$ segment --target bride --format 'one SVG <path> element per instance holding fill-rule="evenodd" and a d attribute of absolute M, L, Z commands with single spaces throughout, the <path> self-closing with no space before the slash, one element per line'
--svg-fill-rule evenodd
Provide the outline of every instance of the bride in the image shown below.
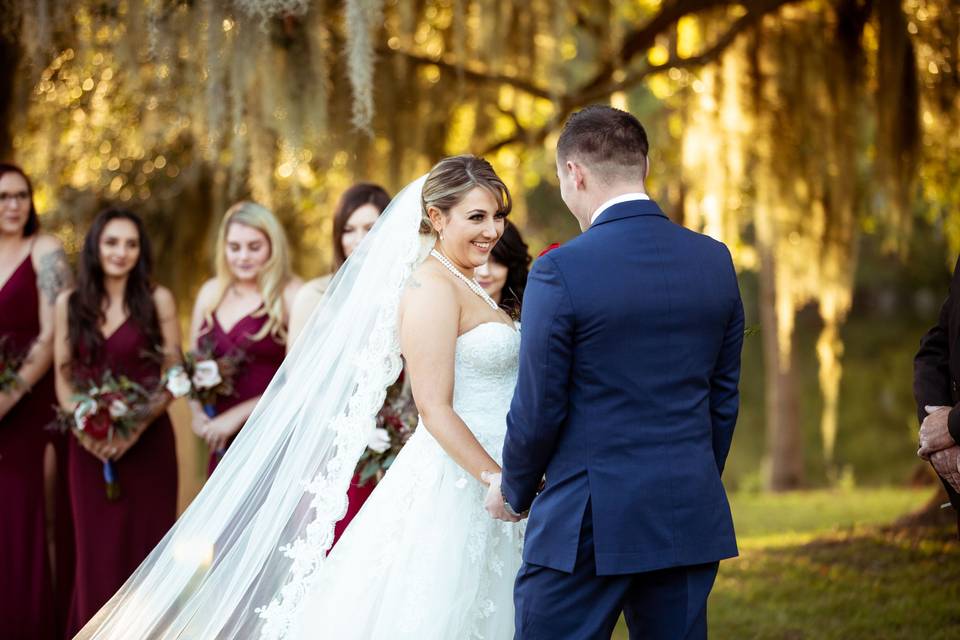
<path fill-rule="evenodd" d="M 522 524 L 504 511 L 501 521 L 491 519 L 483 506 L 486 484 L 498 474 L 506 415 L 516 381 L 519 335 L 512 321 L 472 278 L 473 269 L 485 263 L 502 233 L 511 205 L 509 191 L 487 162 L 471 155 L 447 158 L 396 196 L 371 233 L 342 268 L 245 428 L 197 499 L 134 575 L 77 636 L 81 638 L 370 638 L 509 638 L 513 636 L 512 584 L 521 563 Z M 329 556 L 335 522 L 344 515 L 346 491 L 388 386 L 399 374 L 401 349 L 420 416 L 419 427 Z"/>

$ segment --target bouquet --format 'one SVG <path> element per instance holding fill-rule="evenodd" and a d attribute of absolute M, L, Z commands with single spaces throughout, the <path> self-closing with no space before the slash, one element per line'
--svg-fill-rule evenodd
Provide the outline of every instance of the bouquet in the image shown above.
<path fill-rule="evenodd" d="M 409 391 L 404 384 L 404 374 L 402 371 L 399 379 L 388 389 L 385 404 L 376 417 L 376 428 L 371 440 L 359 461 L 357 469 L 360 487 L 366 484 L 372 479 L 380 480 L 396 458 L 400 450 L 413 434 L 418 422 L 418 416 Z"/>
<path fill-rule="evenodd" d="M 243 359 L 241 354 L 233 353 L 218 358 L 213 356 L 212 349 L 202 347 L 198 350 L 186 352 L 183 365 L 174 365 L 165 374 L 165 388 L 176 398 L 187 396 L 203 405 L 205 413 L 210 417 L 215 416 L 215 406 L 219 398 L 231 396 L 234 392 L 233 379 Z"/>
<path fill-rule="evenodd" d="M 7 337 L 0 337 L 0 392 L 6 392 L 14 390 L 22 385 L 23 381 L 19 375 L 19 369 L 23 365 L 25 358 L 23 354 L 19 354 L 8 345 Z"/>
<path fill-rule="evenodd" d="M 127 437 L 137 427 L 143 416 L 136 408 L 145 406 L 149 395 L 143 387 L 123 376 L 116 377 L 107 369 L 98 382 L 89 386 L 85 391 L 76 393 L 71 399 L 76 403 L 73 413 L 58 409 L 58 422 L 62 430 L 71 430 L 79 437 L 83 435 L 99 441 L 106 440 L 110 442 L 116 437 Z M 113 462 L 108 460 L 104 462 L 103 470 L 107 499 L 113 501 L 120 497 L 119 485 Z"/>
<path fill-rule="evenodd" d="M 243 359 L 242 353 L 235 351 L 219 358 L 215 357 L 209 345 L 202 345 L 197 351 L 187 351 L 184 357 L 184 363 L 170 368 L 164 377 L 165 387 L 175 398 L 186 396 L 199 402 L 208 417 L 213 418 L 216 414 L 215 406 L 218 398 L 231 396 L 234 392 L 233 379 Z M 225 453 L 225 449 L 219 449 L 214 453 L 219 457 Z"/>

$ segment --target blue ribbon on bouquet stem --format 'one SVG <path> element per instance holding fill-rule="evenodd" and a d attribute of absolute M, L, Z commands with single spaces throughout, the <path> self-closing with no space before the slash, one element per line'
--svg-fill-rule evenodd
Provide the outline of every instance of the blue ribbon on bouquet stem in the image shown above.
<path fill-rule="evenodd" d="M 115 468 L 112 460 L 108 460 L 103 463 L 103 473 L 105 484 L 106 496 L 109 501 L 115 501 L 119 499 L 120 495 L 120 489 Z"/>

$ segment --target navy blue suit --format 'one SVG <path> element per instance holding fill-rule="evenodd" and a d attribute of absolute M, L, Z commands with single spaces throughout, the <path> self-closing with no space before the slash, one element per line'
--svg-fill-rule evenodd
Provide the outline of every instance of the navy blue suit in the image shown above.
<path fill-rule="evenodd" d="M 733 523 L 721 475 L 730 446 L 738 411 L 738 388 L 744 319 L 737 278 L 728 249 L 721 243 L 672 223 L 652 200 L 635 200 L 610 206 L 584 234 L 537 260 L 529 276 L 523 303 L 519 379 L 508 417 L 503 456 L 502 492 L 516 511 L 530 510 L 522 568 L 516 586 L 518 638 L 606 638 L 623 609 L 635 637 L 692 638 L 706 635 L 706 602 L 719 560 L 737 555 Z M 536 494 L 545 475 L 545 488 Z"/>

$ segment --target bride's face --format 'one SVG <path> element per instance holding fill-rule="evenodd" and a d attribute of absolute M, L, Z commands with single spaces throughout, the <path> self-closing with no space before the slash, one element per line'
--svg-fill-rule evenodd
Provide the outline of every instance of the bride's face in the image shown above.
<path fill-rule="evenodd" d="M 499 212 L 496 199 L 487 189 L 478 186 L 467 193 L 465 197 L 445 214 L 433 209 L 430 214 L 435 228 L 442 233 L 442 239 L 438 243 L 444 254 L 459 267 L 466 270 L 474 269 L 488 262 L 491 251 L 503 234 L 506 214 Z"/>

